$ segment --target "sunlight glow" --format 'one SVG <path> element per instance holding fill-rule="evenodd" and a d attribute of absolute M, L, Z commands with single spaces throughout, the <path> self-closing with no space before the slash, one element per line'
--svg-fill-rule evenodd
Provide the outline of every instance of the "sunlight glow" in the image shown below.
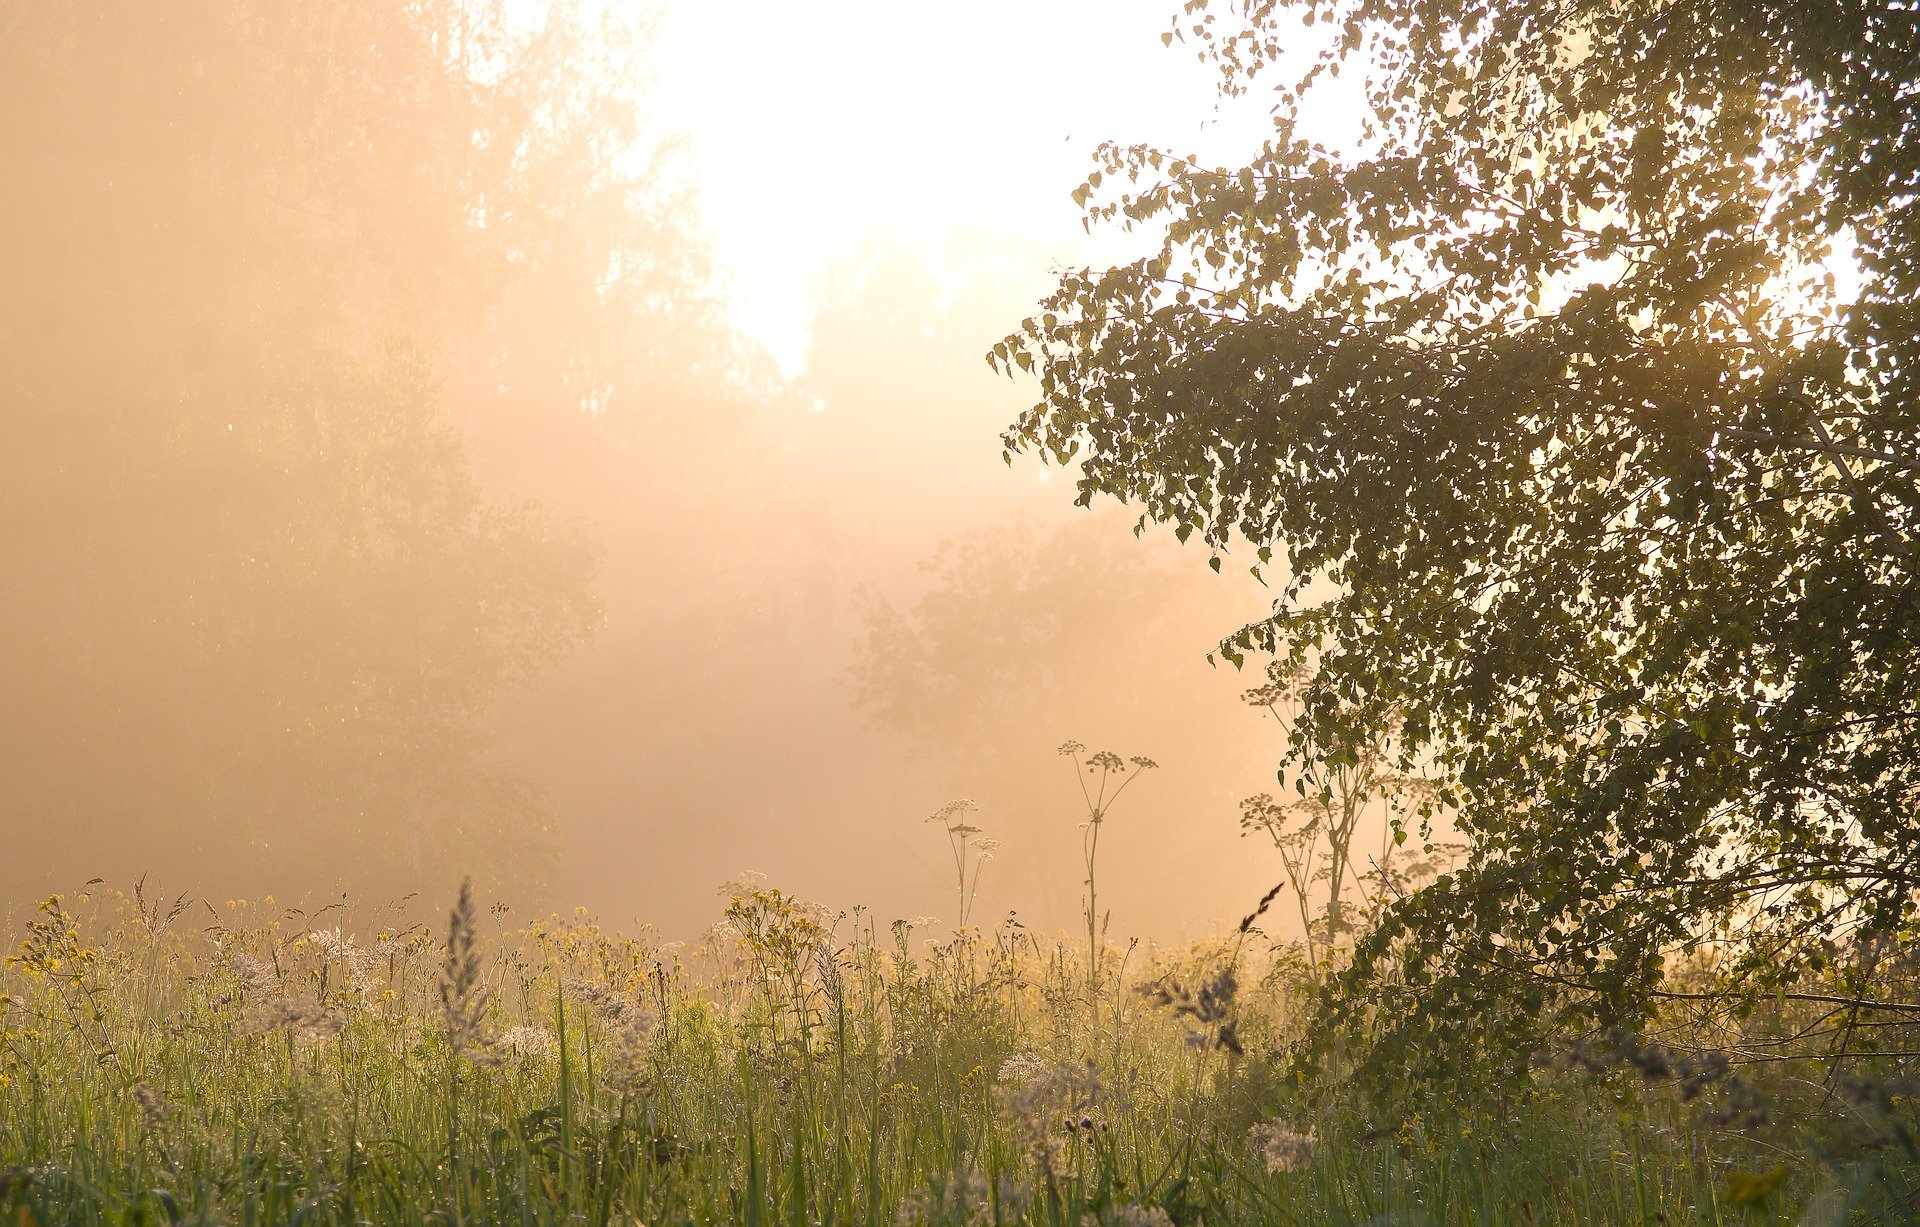
<path fill-rule="evenodd" d="M 1087 241 L 1069 195 L 1089 168 L 1092 149 L 1101 139 L 1149 140 L 1187 149 L 1244 148 L 1258 135 L 1261 115 L 1201 126 L 1213 115 L 1213 77 L 1187 53 L 1160 44 L 1173 7 L 1164 0 L 995 0 L 958 8 L 877 0 L 830 0 L 803 6 L 772 0 L 669 0 L 661 30 L 659 73 L 663 126 L 687 134 L 703 219 L 710 230 L 739 325 L 771 349 L 788 375 L 804 367 L 816 284 L 832 264 L 878 239 L 937 254 L 1010 241 L 1036 245 L 1045 257 L 1062 262 L 1084 262 Z M 1035 295 L 1048 284 L 1043 261 L 1036 267 Z"/>

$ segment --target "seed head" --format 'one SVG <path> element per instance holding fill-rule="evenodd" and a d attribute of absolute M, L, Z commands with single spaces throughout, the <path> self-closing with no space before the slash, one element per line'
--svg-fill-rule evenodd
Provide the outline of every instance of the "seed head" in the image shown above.
<path fill-rule="evenodd" d="M 477 950 L 471 880 L 466 878 L 462 884 L 457 901 L 451 913 L 439 987 L 443 1016 L 449 1042 L 456 1053 L 481 1046 L 483 1016 L 490 995 L 481 982 L 481 962 Z"/>

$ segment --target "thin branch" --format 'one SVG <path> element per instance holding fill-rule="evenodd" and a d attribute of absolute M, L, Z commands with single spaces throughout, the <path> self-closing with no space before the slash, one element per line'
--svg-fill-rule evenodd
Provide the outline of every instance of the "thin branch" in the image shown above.
<path fill-rule="evenodd" d="M 1873 461 L 1906 471 L 1920 473 L 1920 461 L 1911 460 L 1887 453 L 1834 441 L 1816 417 L 1813 422 L 1821 438 L 1815 439 L 1784 437 L 1769 432 L 1732 428 L 1721 428 L 1718 433 L 1724 437 L 1779 446 L 1821 451 L 1830 455 L 1838 455 Z"/>

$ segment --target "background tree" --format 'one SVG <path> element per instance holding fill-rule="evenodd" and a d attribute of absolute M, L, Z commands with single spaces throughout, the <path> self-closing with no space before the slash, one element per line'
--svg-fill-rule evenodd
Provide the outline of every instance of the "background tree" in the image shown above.
<path fill-rule="evenodd" d="M 1010 757 L 1048 750 L 1061 739 L 1051 736 L 1081 702 L 1118 702 L 1120 695 L 1171 684 L 1123 662 L 1128 638 L 1178 635 L 1188 628 L 1157 592 L 1178 580 L 1169 560 L 1139 548 L 1117 521 L 1069 527 L 1039 534 L 1025 521 L 983 529 L 941 543 L 923 565 L 928 589 L 904 610 L 876 590 L 862 593 L 863 641 L 850 675 L 858 703 L 877 720 L 911 739 L 921 751 L 992 778 Z"/>
<path fill-rule="evenodd" d="M 994 833 L 1005 841 L 989 892 L 1019 901 L 1023 917 L 1087 918 L 1085 894 L 1070 888 L 1088 877 L 1085 841 L 1068 820 L 1066 784 L 1054 752 L 1066 731 L 1112 746 L 1149 750 L 1160 765 L 1154 785 L 1125 811 L 1128 835 L 1099 849 L 1100 910 L 1128 923 L 1169 896 L 1169 884 L 1204 879 L 1235 857 L 1232 817 L 1237 799 L 1259 783 L 1270 737 L 1245 719 L 1236 676 L 1204 665 L 1216 629 L 1262 607 L 1257 587 L 1179 568 L 1179 549 L 1163 535 L 1135 540 L 1123 515 L 1100 515 L 1046 530 L 1023 520 L 978 530 L 943 543 L 923 565 L 924 581 L 918 593 L 863 593 L 864 630 L 847 676 L 861 709 L 909 753 L 899 755 L 954 792 L 965 786 L 995 818 Z M 1219 915 L 1194 922 L 1235 922 L 1228 887 Z M 1244 881 L 1257 892 L 1260 879 L 1248 871 Z"/>
<path fill-rule="evenodd" d="M 450 3 L 190 3 L 25 7 L 9 17 L 0 64 L 0 227 L 10 238 L 0 286 L 0 402 L 5 414 L 0 673 L 7 681 L 0 750 L 12 873 L 131 876 L 152 867 L 172 882 L 247 889 L 333 881 L 399 891 L 473 867 L 536 877 L 546 818 L 537 794 L 491 759 L 485 729 L 498 694 L 563 655 L 596 625 L 592 546 L 554 518 L 486 494 L 468 463 L 465 435 L 512 365 L 517 390 L 533 388 L 526 338 L 492 328 L 527 286 L 599 309 L 685 284 L 679 267 L 643 268 L 647 185 L 609 168 L 636 138 L 631 101 L 609 68 L 645 31 L 584 19 L 569 6 Z M 573 412 L 608 395 L 604 353 L 582 343 L 538 393 Z M 107 850 L 89 833 L 126 830 Z"/>
<path fill-rule="evenodd" d="M 1149 254 L 1120 268 L 1074 272 L 994 361 L 1039 373 L 1040 401 L 1007 435 L 1007 446 L 1080 461 L 1080 499 L 1111 493 L 1222 553 L 1246 549 L 1285 576 L 1275 614 L 1228 645 L 1314 664 L 1307 702 L 1393 720 L 1398 757 L 1435 766 L 1474 850 L 1465 868 L 1395 906 L 1358 952 L 1349 999 L 1387 1060 L 1435 1070 L 1529 1050 L 1539 1019 L 1633 1024 L 1657 998 L 1669 956 L 1715 944 L 1725 986 L 1805 994 L 1835 1002 L 1827 1027 L 1906 1006 L 1875 999 L 1847 952 L 1914 935 L 1920 745 L 1913 558 L 1920 282 L 1919 28 L 1899 5 L 1575 0 L 1348 0 L 1300 4 L 1191 2 L 1172 35 L 1218 65 L 1227 94 L 1271 88 L 1276 125 L 1246 166 L 1214 167 L 1158 149 L 1109 147 L 1085 189 L 1091 220 L 1147 229 Z M 1362 131 L 1345 152 L 1310 140 L 1305 117 L 1343 69 L 1361 74 Z"/>

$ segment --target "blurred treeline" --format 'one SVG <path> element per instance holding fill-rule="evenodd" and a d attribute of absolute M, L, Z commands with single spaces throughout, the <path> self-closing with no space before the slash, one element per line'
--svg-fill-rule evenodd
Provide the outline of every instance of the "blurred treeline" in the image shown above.
<path fill-rule="evenodd" d="M 0 897 L 9 912 L 94 876 L 225 894 L 398 894 L 475 872 L 495 897 L 624 905 L 664 918 L 707 915 L 713 884 L 750 865 L 777 868 L 823 896 L 921 911 L 941 881 L 916 819 L 952 794 L 979 794 L 1020 867 L 997 871 L 1060 896 L 987 899 L 1072 916 L 1070 787 L 1050 749 L 1065 737 L 1116 738 L 1169 764 L 1162 833 L 1118 853 L 1116 891 L 1136 874 L 1144 924 L 1192 914 L 1160 882 L 1170 866 L 1251 890 L 1269 871 L 1232 862 L 1234 802 L 1266 779 L 1267 734 L 1237 703 L 1240 678 L 1206 676 L 1211 638 L 1264 605 L 1111 517 L 1067 511 L 1057 489 L 1002 469 L 995 435 L 1016 402 L 977 361 L 1012 304 L 995 267 L 961 284 L 884 253 L 827 286 L 808 375 L 792 384 L 727 323 L 672 142 L 648 118 L 646 16 L 497 0 L 183 0 L 179 3 L 19 4 L 0 13 L 0 525 Z M 1215 824 L 1170 850 L 1166 831 Z"/>
<path fill-rule="evenodd" d="M 508 3 L 187 0 L 179 4 L 20 5 L 0 49 L 0 233 L 0 356 L 9 422 L 0 475 L 6 501 L 0 670 L 9 681 L 0 751 L 14 864 L 69 871 L 218 865 L 324 882 L 379 864 L 406 878 L 533 847 L 541 809 L 522 781 L 485 759 L 480 731 L 498 690 L 560 657 L 596 629 L 595 546 L 575 526 L 484 492 L 468 459 L 468 436 L 536 436 L 552 449 L 587 450 L 582 434 L 633 435 L 661 379 L 720 381 L 712 329 L 670 354 L 662 314 L 698 321 L 698 269 L 679 262 L 674 203 L 609 156 L 637 143 L 619 67 L 643 33 L 556 12 L 519 26 Z"/>

